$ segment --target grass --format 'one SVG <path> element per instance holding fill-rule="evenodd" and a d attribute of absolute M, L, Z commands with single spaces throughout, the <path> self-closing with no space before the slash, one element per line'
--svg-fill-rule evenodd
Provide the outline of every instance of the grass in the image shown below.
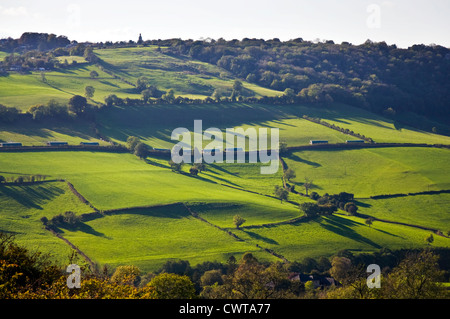
<path fill-rule="evenodd" d="M 160 204 L 166 204 L 184 201 L 193 202 L 209 202 L 258 203 L 271 207 L 286 208 L 287 204 L 281 205 L 278 200 L 255 194 L 233 189 L 211 182 L 181 174 L 175 173 L 166 168 L 149 164 L 130 154 L 99 153 L 83 151 L 84 152 L 44 152 L 22 153 L 8 153 L 0 154 L 0 165 L 11 171 L 26 174 L 45 174 L 55 177 L 68 179 L 93 205 L 102 210 Z"/>
<path fill-rule="evenodd" d="M 25 121 L 11 124 L 3 123 L 0 129 L 0 141 L 18 141 L 25 145 L 45 145 L 47 141 L 65 141 L 72 145 L 87 141 L 97 142 L 101 145 L 109 145 L 109 143 L 96 137 L 91 123 L 80 120 L 73 121 L 67 121 L 63 123 L 59 123 L 55 121 L 36 122 L 32 121 Z"/>
<path fill-rule="evenodd" d="M 179 127 L 184 127 L 193 132 L 194 120 L 202 119 L 203 130 L 214 126 L 225 132 L 227 128 L 255 128 L 258 133 L 260 128 L 267 128 L 270 133 L 270 128 L 278 128 L 281 141 L 287 142 L 288 146 L 303 145 L 308 144 L 311 139 L 326 139 L 333 143 L 343 143 L 349 137 L 342 133 L 297 117 L 288 109 L 268 105 L 256 104 L 235 103 L 235 104 L 189 105 L 178 105 L 164 106 L 160 105 L 140 107 L 119 107 L 111 109 L 99 116 L 99 121 L 102 126 L 102 131 L 113 140 L 120 143 L 124 143 L 129 135 L 137 136 L 151 146 L 157 148 L 170 148 L 179 141 L 171 140 L 172 131 Z M 205 140 L 202 145 L 206 146 L 210 141 Z"/>
<path fill-rule="evenodd" d="M 310 191 L 315 191 L 322 195 L 326 193 L 335 194 L 343 191 L 352 193 L 361 198 L 377 195 L 388 194 L 409 193 L 433 190 L 450 189 L 448 177 L 450 173 L 448 163 L 449 151 L 445 149 L 423 148 L 403 148 L 388 148 L 332 151 L 309 151 L 295 152 L 286 159 L 286 164 L 296 172 L 297 177 L 293 180 L 300 188 L 306 177 L 313 179 L 313 187 Z"/>
<path fill-rule="evenodd" d="M 303 215 L 296 205 L 271 198 L 274 185 L 281 185 L 282 169 L 273 175 L 260 175 L 261 164 L 207 164 L 207 170 L 196 177 L 188 175 L 189 165 L 185 165 L 183 174 L 171 172 L 166 159 L 150 158 L 139 160 L 135 155 L 82 151 L 0 153 L 0 175 L 11 176 L 30 174 L 41 174 L 68 180 L 99 210 L 120 209 L 114 214 L 87 221 L 77 229 L 63 229 L 63 235 L 99 264 L 119 265 L 134 264 L 146 271 L 155 270 L 168 259 L 186 259 L 193 264 L 214 260 L 225 261 L 231 255 L 237 256 L 249 251 L 266 260 L 277 260 L 256 246 L 272 249 L 290 260 L 299 260 L 308 257 L 330 256 L 343 249 L 349 249 L 355 252 L 372 252 L 384 247 L 393 249 L 425 247 L 424 239 L 430 232 L 416 228 L 375 221 L 371 227 L 364 224 L 364 219 L 339 214 L 310 221 L 286 225 L 282 223 Z M 450 189 L 448 160 L 449 150 L 433 148 L 398 148 L 294 152 L 286 158 L 287 165 L 295 170 L 297 175 L 293 182 L 299 192 L 306 176 L 313 180 L 313 190 L 320 194 L 346 192 L 355 193 L 360 213 L 383 219 L 448 230 L 449 194 L 425 195 L 377 200 L 367 199 L 374 195 Z M 319 117 L 380 141 L 445 142 L 447 137 L 406 128 L 396 129 L 389 120 L 367 112 L 336 104 L 326 110 L 301 105 L 281 106 L 237 103 L 198 105 L 156 105 L 141 107 L 116 107 L 97 114 L 98 127 L 103 134 L 122 144 L 130 134 L 138 136 L 151 146 L 168 148 L 175 143 L 169 137 L 174 128 L 185 127 L 193 131 L 193 119 L 203 119 L 203 130 L 209 127 L 280 128 L 280 137 L 291 146 L 307 144 L 310 139 L 326 139 L 333 143 L 344 142 L 348 137 L 344 134 L 301 118 L 303 114 Z M 0 186 L 0 230 L 15 233 L 21 241 L 32 247 L 42 247 L 64 259 L 70 250 L 67 245 L 44 230 L 40 219 L 70 210 L 80 213 L 92 211 L 70 192 L 65 183 L 49 182 L 30 186 Z M 35 145 L 51 139 L 77 144 L 82 140 L 94 140 L 92 126 L 81 121 L 60 125 L 49 123 L 33 123 L 1 126 L 0 140 L 13 140 Z M 81 88 L 93 66 L 82 65 L 69 70 L 74 73 L 48 75 L 49 83 L 59 83 L 59 89 L 72 94 Z M 142 51 L 123 53 L 124 65 L 130 54 L 139 55 L 140 63 L 148 63 L 161 57 L 148 48 L 148 56 Z M 241 230 L 235 229 L 231 219 L 238 214 L 246 220 Z M 436 236 L 432 246 L 448 247 L 449 239 Z M 184 202 L 207 223 L 191 216 L 179 202 Z M 222 227 L 238 235 L 243 241 L 239 241 L 214 226 Z M 298 203 L 310 200 L 291 193 L 290 199 Z M 159 207 L 123 210 L 125 207 L 163 205 Z M 116 61 L 120 65 L 120 52 L 108 52 Z M 116 69 L 117 72 L 130 72 L 130 77 L 137 76 L 131 66 L 129 70 Z M 106 74 L 101 74 L 99 81 L 108 80 Z M 118 91 L 128 90 L 118 84 Z"/>
<path fill-rule="evenodd" d="M 196 97 L 204 98 L 212 95 L 215 89 L 219 89 L 230 95 L 234 79 L 230 73 L 214 65 L 198 61 L 179 58 L 164 54 L 158 50 L 157 46 L 151 46 L 147 47 L 126 48 L 114 49 L 104 49 L 94 50 L 95 54 L 105 62 L 103 66 L 107 68 L 123 78 L 133 83 L 141 76 L 147 77 L 152 85 L 154 85 L 163 90 L 174 89 L 177 96 Z M 249 94 L 260 96 L 264 95 L 269 96 L 281 95 L 282 92 L 260 87 L 242 80 L 244 87 Z"/>
<path fill-rule="evenodd" d="M 67 211 L 72 211 L 79 214 L 91 212 L 91 208 L 80 202 L 78 198 L 70 191 L 66 183 L 62 182 L 45 182 L 45 183 L 23 186 L 12 186 L 0 185 L 0 201 L 1 205 L 0 224 L 0 231 L 13 234 L 18 242 L 33 251 L 38 250 L 44 252 L 48 252 L 59 262 L 67 262 L 69 254 L 71 250 L 69 246 L 61 240 L 57 238 L 44 229 L 40 219 L 45 216 L 49 219 L 54 216 Z M 5 175 L 2 171 L 0 174 Z"/>
<path fill-rule="evenodd" d="M 380 143 L 384 142 L 391 143 L 417 143 L 440 144 L 450 144 L 450 137 L 432 133 L 402 124 L 397 121 L 390 119 L 381 116 L 362 109 L 342 104 L 334 104 L 330 107 L 315 107 L 317 108 L 302 106 L 298 107 L 297 111 L 299 114 L 306 115 L 313 117 L 317 117 L 331 124 L 334 124 L 342 128 L 347 128 L 361 134 L 371 138 L 376 142 Z M 419 121 L 417 118 L 415 121 Z"/>
<path fill-rule="evenodd" d="M 424 239 L 430 232 L 409 227 L 379 222 L 374 222 L 371 227 L 364 224 L 364 220 L 359 218 L 339 215 L 335 215 L 327 217 L 321 217 L 309 222 L 300 222 L 296 224 L 247 229 L 233 230 L 238 236 L 253 244 L 258 244 L 263 247 L 272 249 L 279 253 L 289 260 L 300 260 L 306 257 L 316 258 L 320 256 L 332 256 L 344 248 L 356 253 L 363 252 L 373 252 L 385 247 L 393 250 L 404 248 L 422 248 L 426 246 Z M 435 236 L 433 246 L 448 247 L 450 243 L 448 238 Z"/>
<path fill-rule="evenodd" d="M 272 256 L 263 253 L 253 245 L 237 240 L 220 230 L 192 217 L 182 205 L 175 205 L 170 207 L 147 209 L 142 209 L 118 213 L 90 221 L 85 223 L 92 232 L 74 231 L 66 231 L 64 236 L 74 243 L 90 256 L 94 257 L 96 262 L 113 266 L 131 264 L 138 266 L 144 271 L 155 271 L 166 261 L 170 259 L 180 259 L 187 260 L 193 265 L 206 261 L 216 261 L 225 262 L 232 254 L 237 258 L 248 251 L 266 260 Z"/>
<path fill-rule="evenodd" d="M 400 222 L 415 225 L 419 225 L 439 229 L 445 233 L 450 230 L 450 216 L 449 212 L 450 202 L 450 194 L 435 194 L 431 195 L 419 195 L 402 197 L 379 199 L 362 199 L 357 202 L 359 207 L 358 212 L 362 214 L 367 215 L 386 220 L 394 220 Z"/>

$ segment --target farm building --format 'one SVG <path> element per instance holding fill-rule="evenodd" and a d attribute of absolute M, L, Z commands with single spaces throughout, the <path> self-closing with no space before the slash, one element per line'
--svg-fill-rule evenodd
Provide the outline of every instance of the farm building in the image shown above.
<path fill-rule="evenodd" d="M 366 141 L 362 140 L 346 140 L 346 143 L 363 143 Z"/>
<path fill-rule="evenodd" d="M 16 142 L 3 142 L 5 143 L 0 143 L 0 146 L 3 147 L 21 147 L 22 145 L 22 143 Z"/>
<path fill-rule="evenodd" d="M 328 144 L 328 141 L 322 140 L 310 140 L 310 143 L 308 143 L 312 145 L 319 144 Z"/>
<path fill-rule="evenodd" d="M 314 274 L 310 274 L 293 273 L 288 277 L 292 281 L 298 281 L 302 283 L 305 283 L 309 281 L 313 282 L 314 288 L 321 288 L 338 285 L 338 284 L 334 279 L 334 278 L 321 275 Z"/>
<path fill-rule="evenodd" d="M 68 145 L 68 143 L 67 142 L 59 141 L 48 141 L 47 144 L 47 146 L 59 146 Z"/>
<path fill-rule="evenodd" d="M 97 146 L 100 144 L 97 142 L 80 142 L 80 145 L 93 146 Z"/>

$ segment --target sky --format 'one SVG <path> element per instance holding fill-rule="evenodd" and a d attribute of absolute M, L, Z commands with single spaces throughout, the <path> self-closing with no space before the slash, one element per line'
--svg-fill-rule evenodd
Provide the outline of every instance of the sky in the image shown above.
<path fill-rule="evenodd" d="M 66 36 L 71 40 L 96 42 L 137 40 L 140 33 L 144 40 L 178 38 L 184 39 L 223 38 L 228 40 L 247 38 L 269 39 L 278 38 L 283 41 L 296 38 L 312 41 L 333 40 L 336 44 L 345 41 L 358 45 L 369 39 L 376 42 L 382 41 L 406 48 L 414 44 L 436 44 L 450 47 L 450 0 L 444 0 L 259 0 L 173 0 L 157 1 L 149 0 L 103 1 L 83 0 L 79 1 L 61 0 L 0 0 L 0 38 L 12 37 L 17 38 L 24 32 L 40 32 Z"/>

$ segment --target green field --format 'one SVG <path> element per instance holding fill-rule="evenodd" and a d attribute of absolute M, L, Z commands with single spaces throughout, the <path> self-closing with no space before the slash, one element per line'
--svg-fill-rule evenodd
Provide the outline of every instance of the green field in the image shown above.
<path fill-rule="evenodd" d="M 360 213 L 386 220 L 393 220 L 404 223 L 424 226 L 447 231 L 450 224 L 450 194 L 440 194 L 438 195 L 418 195 L 402 197 L 378 199 L 364 199 L 358 200 L 360 209 Z"/>
<path fill-rule="evenodd" d="M 105 62 L 101 64 L 121 77 L 133 83 L 141 76 L 146 76 L 149 80 L 150 84 L 154 85 L 163 90 L 174 89 L 177 95 L 193 98 L 203 98 L 212 95 L 215 89 L 218 89 L 228 96 L 231 94 L 234 77 L 229 72 L 214 65 L 198 61 L 179 58 L 164 54 L 158 50 L 158 46 L 150 46 L 148 47 L 125 48 L 115 49 L 103 49 L 95 50 L 95 54 Z M 245 90 L 249 95 L 263 96 L 272 96 L 281 95 L 282 92 L 260 87 L 256 85 L 248 83 L 244 81 L 243 83 Z"/>
<path fill-rule="evenodd" d="M 1 204 L 0 225 L 0 231 L 8 233 L 14 234 L 18 242 L 22 243 L 33 251 L 38 250 L 46 253 L 50 253 L 53 257 L 57 258 L 58 262 L 67 263 L 71 248 L 64 242 L 45 230 L 40 219 L 43 217 L 50 219 L 54 216 L 69 211 L 80 213 L 88 213 L 92 211 L 90 207 L 80 202 L 78 198 L 72 193 L 66 183 L 62 182 L 44 182 L 46 183 L 26 186 L 12 186 L 0 185 L 0 200 Z M 1 172 L 0 175 L 5 175 L 5 172 Z"/>
<path fill-rule="evenodd" d="M 383 248 L 395 249 L 424 247 L 424 238 L 431 232 L 407 227 L 375 221 L 371 227 L 365 225 L 364 219 L 338 215 L 334 215 L 330 217 L 321 217 L 307 223 L 299 223 L 292 225 L 283 225 L 275 227 L 267 227 L 247 229 L 244 228 L 238 231 L 233 231 L 240 237 L 251 243 L 255 243 L 274 250 L 289 260 L 301 260 L 307 257 L 316 258 L 322 256 L 332 256 L 343 248 L 355 252 L 373 252 Z M 436 235 L 434 245 L 448 247 L 450 240 Z"/>
<path fill-rule="evenodd" d="M 364 135 L 371 138 L 376 142 L 381 143 L 417 143 L 440 144 L 450 144 L 450 137 L 423 131 L 362 109 L 357 108 L 341 104 L 337 104 L 327 108 L 317 108 L 299 107 L 298 112 L 311 117 L 317 117 L 329 123 L 345 129 L 345 128 Z M 422 122 L 426 119 L 420 119 Z"/>
<path fill-rule="evenodd" d="M 46 82 L 42 80 L 41 71 L 34 71 L 27 74 L 21 74 L 14 72 L 0 78 L 0 103 L 6 106 L 15 107 L 26 111 L 31 105 L 44 104 L 53 99 L 64 104 L 74 95 L 85 95 L 85 86 L 92 86 L 95 90 L 94 97 L 89 101 L 93 104 L 103 103 L 106 96 L 114 94 L 121 98 L 128 98 L 141 99 L 141 94 L 135 87 L 128 83 L 136 84 L 137 78 L 143 75 L 149 79 L 149 84 L 157 86 L 159 90 L 167 91 L 173 88 L 176 95 L 186 97 L 203 99 L 212 95 L 215 89 L 220 90 L 226 96 L 230 96 L 235 78 L 226 71 L 216 66 L 197 61 L 190 61 L 165 55 L 153 47 L 110 49 L 95 50 L 95 54 L 103 60 L 97 66 L 86 62 L 81 56 L 62 56 L 57 58 L 62 63 L 65 59 L 70 63 L 75 60 L 77 64 L 51 71 L 44 71 Z M 251 96 L 273 96 L 282 95 L 282 92 L 265 88 L 243 81 L 244 95 Z M 89 76 L 91 71 L 95 71 L 100 75 L 93 79 Z"/>
<path fill-rule="evenodd" d="M 435 190 L 450 189 L 448 160 L 450 155 L 449 150 L 445 149 L 423 148 L 413 148 L 400 147 L 396 148 L 384 148 L 353 150 L 313 151 L 305 151 L 293 152 L 286 160 L 287 165 L 296 171 L 297 178 L 293 180 L 301 187 L 306 177 L 313 180 L 313 186 L 311 190 L 323 195 L 324 193 L 335 194 L 343 191 L 353 193 L 358 197 L 364 198 L 376 195 L 410 193 Z"/>
<path fill-rule="evenodd" d="M 100 266 L 136 265 L 146 272 L 155 271 L 167 260 L 182 259 L 195 264 L 207 261 L 225 262 L 232 255 L 238 257 L 248 251 L 265 261 L 279 260 L 277 254 L 292 262 L 308 257 L 331 256 L 344 249 L 357 253 L 373 252 L 382 248 L 397 249 L 427 247 L 424 238 L 434 230 L 442 231 L 442 235 L 434 234 L 433 247 L 448 247 L 450 195 L 445 193 L 374 199 L 370 196 L 450 190 L 449 148 L 407 147 L 401 145 L 396 147 L 291 151 L 283 157 L 288 167 L 295 171 L 296 177 L 289 182 L 299 192 L 304 192 L 303 184 L 307 178 L 313 181 L 311 190 L 320 194 L 354 193 L 360 216 L 348 216 L 342 209 L 332 216 L 306 220 L 298 204 L 314 200 L 294 193 L 289 193 L 289 201 L 281 201 L 273 196 L 274 187 L 283 185 L 282 165 L 274 175 L 262 175 L 260 163 L 216 163 L 206 165 L 206 170 L 193 177 L 189 172 L 190 164 L 184 165 L 181 173 L 172 172 L 167 159 L 150 156 L 142 160 L 130 153 L 79 151 L 0 152 L 0 175 L 9 179 L 37 174 L 46 175 L 46 182 L 31 184 L 0 184 L 0 231 L 15 234 L 19 242 L 29 247 L 52 253 L 61 263 L 65 263 L 71 247 L 44 228 L 41 219 L 69 211 L 82 214 L 100 211 L 96 218 L 84 220 L 77 228 L 60 229 L 60 234 Z M 414 124 L 422 121 L 423 130 L 351 106 L 334 103 L 327 106 L 298 104 L 272 105 L 257 103 L 207 103 L 195 104 L 121 105 L 98 110 L 92 118 L 76 118 L 66 121 L 48 120 L 40 122 L 25 119 L 0 126 L 0 141 L 21 142 L 25 145 L 41 145 L 50 140 L 60 140 L 76 145 L 83 141 L 95 141 L 109 146 L 100 136 L 124 146 L 129 136 L 136 136 L 153 148 L 171 148 L 177 141 L 170 139 L 174 128 L 184 127 L 193 132 L 194 120 L 202 120 L 203 130 L 214 126 L 225 132 L 225 128 L 261 129 L 279 128 L 280 140 L 291 147 L 307 145 L 310 140 L 326 140 L 331 144 L 342 143 L 355 137 L 305 119 L 304 114 L 372 138 L 377 143 L 403 143 L 450 144 L 450 137 L 429 132 L 430 121 L 418 115 L 408 121 Z M 88 63 L 82 57 L 62 56 L 59 61 L 78 62 L 65 68 L 45 72 L 46 82 L 42 81 L 41 73 L 18 74 L 13 72 L 0 78 L 0 104 L 19 107 L 24 112 L 32 105 L 47 103 L 51 98 L 64 103 L 75 94 L 84 95 L 84 87 L 91 84 L 96 90 L 91 105 L 102 103 L 106 95 L 115 94 L 122 98 L 141 98 L 134 84 L 141 75 L 162 90 L 174 89 L 176 95 L 203 99 L 219 89 L 229 96 L 235 79 L 230 73 L 214 65 L 164 54 L 157 46 L 96 50 L 95 54 L 102 59 L 99 65 Z M 275 96 L 283 93 L 242 81 L 245 96 Z M 95 207 L 84 204 L 70 189 L 68 182 Z M 234 227 L 234 215 L 241 215 L 246 221 L 239 230 Z M 364 223 L 367 215 L 378 219 L 370 227 Z M 89 76 L 93 69 L 100 74 L 95 80 Z M 211 141 L 203 140 L 204 147 Z"/>

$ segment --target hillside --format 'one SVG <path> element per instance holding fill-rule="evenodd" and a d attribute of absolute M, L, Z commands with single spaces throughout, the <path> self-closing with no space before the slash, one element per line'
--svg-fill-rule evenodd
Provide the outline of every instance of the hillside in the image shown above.
<path fill-rule="evenodd" d="M 193 265 L 208 261 L 226 262 L 230 256 L 240 257 L 249 251 L 263 261 L 297 262 L 307 258 L 331 257 L 344 250 L 360 253 L 429 247 L 449 248 L 449 145 L 448 102 L 443 97 L 448 91 L 448 50 L 438 46 L 400 49 L 380 43 L 367 43 L 363 45 L 306 42 L 299 39 L 285 42 L 244 39 L 240 41 L 195 42 L 176 40 L 154 40 L 142 44 L 77 44 L 40 50 L 33 46 L 17 54 L 2 53 L 4 72 L 0 79 L 0 142 L 22 142 L 24 147 L 0 150 L 0 231 L 15 234 L 20 243 L 52 253 L 63 264 L 74 247 L 99 269 L 103 266 L 136 265 L 146 273 L 157 271 L 167 260 L 187 260 Z M 279 128 L 281 141 L 287 145 L 277 172 L 270 175 L 260 175 L 261 163 L 212 163 L 197 174 L 191 173 L 192 164 L 186 164 L 178 171 L 170 166 L 169 158 L 153 151 L 140 158 L 113 145 L 126 147 L 128 137 L 134 136 L 151 148 L 170 149 L 177 141 L 170 139 L 174 128 L 184 127 L 192 131 L 195 119 L 203 120 L 203 128 Z M 52 228 L 45 221 L 69 211 L 81 216 L 79 224 Z M 337 209 L 331 214 L 308 216 L 301 203 L 324 203 Z M 96 89 L 81 112 L 72 108 L 68 99 L 85 94 L 86 85 Z M 50 140 L 67 141 L 71 147 L 36 148 Z M 274 194 L 275 186 L 286 187 L 289 198 L 281 200 Z M 340 198 L 346 193 L 352 194 L 350 201 L 327 203 L 333 195 Z M 100 148 L 74 147 L 85 141 L 98 142 Z M 327 140 L 328 146 L 309 147 L 310 140 Z M 366 141 L 350 149 L 346 141 L 361 138 Z M 237 214 L 246 220 L 239 228 L 232 221 Z M 296 174 L 285 180 L 283 173 L 289 168 Z M 422 76 L 431 69 L 436 70 L 434 77 Z M 423 239 L 431 234 L 435 237 L 431 244 Z"/>

